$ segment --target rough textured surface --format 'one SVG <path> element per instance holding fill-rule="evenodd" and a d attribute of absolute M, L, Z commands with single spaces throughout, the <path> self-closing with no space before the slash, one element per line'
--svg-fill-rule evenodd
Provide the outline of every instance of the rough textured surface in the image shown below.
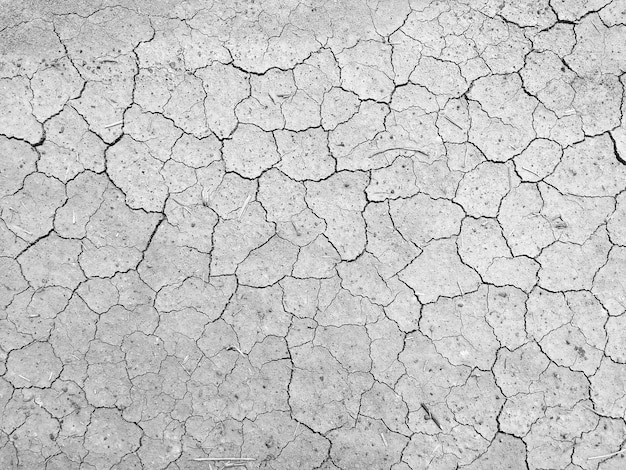
<path fill-rule="evenodd" d="M 3 0 L 0 15 L 0 470 L 191 470 L 233 468 L 276 470 L 618 470 L 626 467 L 626 0 L 258 0 L 254 1 L 146 0 Z"/>

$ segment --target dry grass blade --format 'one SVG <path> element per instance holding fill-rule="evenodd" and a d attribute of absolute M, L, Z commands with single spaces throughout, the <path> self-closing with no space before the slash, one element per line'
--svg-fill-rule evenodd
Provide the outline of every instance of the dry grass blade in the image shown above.
<path fill-rule="evenodd" d="M 120 121 L 115 122 L 104 126 L 105 130 L 106 129 L 118 126 L 123 124 L 125 122 L 122 120 Z"/>
<path fill-rule="evenodd" d="M 298 229 L 292 219 L 291 221 L 290 221 L 297 236 L 300 236 L 301 234 L 301 233 Z"/>
<path fill-rule="evenodd" d="M 594 460 L 608 458 L 618 455 L 626 453 L 626 448 L 625 448 L 618 451 L 611 453 L 603 455 L 591 457 L 590 457 L 586 460 Z"/>
<path fill-rule="evenodd" d="M 457 285 L 462 296 L 466 295 L 465 294 L 465 293 L 462 288 L 459 281 L 457 279 Z"/>
<path fill-rule="evenodd" d="M 17 229 L 17 230 L 29 235 L 33 236 L 33 233 L 19 226 L 15 225 L 11 225 L 7 224 L 8 227 L 11 228 Z"/>
<path fill-rule="evenodd" d="M 448 115 L 442 114 L 443 117 L 449 122 L 458 128 L 458 129 L 463 130 L 463 128 L 447 116 Z"/>
<path fill-rule="evenodd" d="M 250 201 L 253 195 L 249 194 L 241 207 L 237 218 L 240 220 L 244 213 L 246 208 Z"/>
<path fill-rule="evenodd" d="M 533 175 L 538 178 L 541 178 L 538 174 L 524 167 L 520 167 L 520 169 L 527 172 L 532 174 Z"/>
<path fill-rule="evenodd" d="M 231 346 L 232 349 L 230 350 L 234 350 L 238 352 L 242 357 L 246 357 L 246 355 L 239 347 L 235 346 Z"/>
<path fill-rule="evenodd" d="M 583 404 L 580 405 L 585 408 L 599 416 L 603 416 L 601 415 L 594 409 L 590 407 Z"/>
<path fill-rule="evenodd" d="M 208 189 L 204 188 L 201 191 L 201 197 L 203 206 L 204 206 L 208 207 L 210 203 L 210 194 Z"/>
<path fill-rule="evenodd" d="M 429 409 L 424 403 L 420 403 L 421 408 L 425 411 L 427 415 L 427 419 L 432 420 L 435 425 L 441 430 L 442 430 L 442 428 L 439 422 L 433 415 Z"/>

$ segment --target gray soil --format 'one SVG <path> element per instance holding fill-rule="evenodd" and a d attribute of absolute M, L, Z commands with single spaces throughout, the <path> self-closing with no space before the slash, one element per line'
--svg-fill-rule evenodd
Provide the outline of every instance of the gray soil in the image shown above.
<path fill-rule="evenodd" d="M 626 0 L 1 0 L 0 15 L 0 469 L 5 470 L 423 470 L 621 470 L 626 463 Z"/>

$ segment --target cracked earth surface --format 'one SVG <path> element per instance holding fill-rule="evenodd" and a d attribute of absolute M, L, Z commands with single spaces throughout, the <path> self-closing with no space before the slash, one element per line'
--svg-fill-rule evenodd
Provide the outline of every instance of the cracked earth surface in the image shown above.
<path fill-rule="evenodd" d="M 626 339 L 626 0 L 291 0 L 223 1 L 60 0 L 52 2 L 4 0 L 0 12 L 0 469 L 103 470 L 246 468 L 250 469 L 617 470 L 626 466 Z M 249 461 L 199 461 L 206 458 L 248 457 Z"/>

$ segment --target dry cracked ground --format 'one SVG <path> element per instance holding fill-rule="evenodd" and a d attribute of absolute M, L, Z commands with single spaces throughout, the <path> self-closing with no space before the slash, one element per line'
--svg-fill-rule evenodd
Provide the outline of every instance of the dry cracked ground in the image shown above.
<path fill-rule="evenodd" d="M 0 9 L 0 468 L 60 470 L 206 470 L 223 468 L 329 470 L 498 470 L 616 470 L 626 468 L 626 23 L 625 0 L 259 0 L 253 1 L 3 0 Z"/>

